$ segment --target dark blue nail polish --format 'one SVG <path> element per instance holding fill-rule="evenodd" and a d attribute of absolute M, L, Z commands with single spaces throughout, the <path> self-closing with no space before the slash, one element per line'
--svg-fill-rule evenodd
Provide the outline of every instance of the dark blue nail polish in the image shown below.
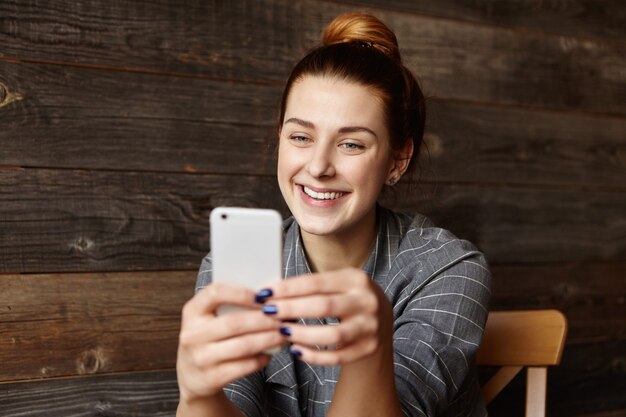
<path fill-rule="evenodd" d="M 272 290 L 270 289 L 262 289 L 256 294 L 255 298 L 255 302 L 259 304 L 263 304 L 265 303 L 267 298 L 272 296 L 273 294 Z"/>
<path fill-rule="evenodd" d="M 287 336 L 291 336 L 291 329 L 287 327 L 281 327 L 279 330 L 282 335 Z"/>
<path fill-rule="evenodd" d="M 264 298 L 270 297 L 273 295 L 273 291 L 270 289 L 261 289 L 257 294 L 257 296 Z"/>
<path fill-rule="evenodd" d="M 290 349 L 290 354 L 295 357 L 298 358 L 302 356 L 302 352 L 300 350 L 294 349 Z"/>
<path fill-rule="evenodd" d="M 276 314 L 278 310 L 276 305 L 264 305 L 262 309 L 263 313 L 270 315 Z"/>

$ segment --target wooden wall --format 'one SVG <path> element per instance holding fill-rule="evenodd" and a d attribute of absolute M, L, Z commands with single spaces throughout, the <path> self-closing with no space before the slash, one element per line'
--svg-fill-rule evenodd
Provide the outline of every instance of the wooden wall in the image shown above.
<path fill-rule="evenodd" d="M 356 9 L 372 11 L 395 28 L 407 61 L 419 76 L 429 97 L 428 156 L 423 159 L 422 186 L 414 193 L 399 192 L 391 202 L 397 208 L 423 211 L 462 237 L 470 238 L 486 252 L 495 272 L 493 309 L 559 308 L 569 317 L 570 329 L 562 365 L 550 370 L 548 414 L 552 416 L 617 416 L 626 413 L 626 14 L 622 0 L 451 0 L 291 1 L 49 0 L 0 0 L 0 416 L 173 416 L 178 396 L 174 370 L 180 307 L 191 294 L 199 261 L 209 248 L 208 219 L 211 208 L 224 204 L 284 208 L 274 180 L 274 159 L 265 146 L 272 141 L 276 107 L 282 84 L 293 62 L 318 40 L 320 29 L 338 13 Z M 521 416 L 521 379 L 493 405 L 492 415 Z"/>

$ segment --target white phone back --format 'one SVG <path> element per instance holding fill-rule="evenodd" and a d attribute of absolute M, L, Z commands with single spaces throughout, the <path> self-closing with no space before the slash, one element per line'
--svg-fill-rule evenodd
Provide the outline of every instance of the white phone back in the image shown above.
<path fill-rule="evenodd" d="M 213 281 L 250 288 L 255 292 L 263 288 L 269 283 L 281 279 L 282 273 L 282 220 L 280 214 L 274 210 L 226 207 L 217 207 L 210 214 L 211 238 L 211 249 Z M 218 309 L 219 314 L 238 309 L 230 306 L 223 306 Z"/>

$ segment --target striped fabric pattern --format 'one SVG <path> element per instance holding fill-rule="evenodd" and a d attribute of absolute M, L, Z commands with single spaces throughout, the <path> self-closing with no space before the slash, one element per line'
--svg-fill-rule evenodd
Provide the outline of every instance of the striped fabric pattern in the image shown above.
<path fill-rule="evenodd" d="M 394 362 L 397 390 L 405 416 L 487 416 L 480 394 L 474 358 L 481 340 L 487 316 L 491 277 L 484 257 L 471 243 L 457 238 L 448 231 L 434 226 L 425 216 L 395 213 L 379 206 L 377 212 L 378 235 L 371 254 L 363 268 L 384 291 L 393 306 L 394 316 Z M 338 381 L 340 368 L 313 365 L 294 358 L 284 349 L 275 355 L 267 367 L 227 386 L 225 392 L 232 402 L 249 417 L 277 416 L 302 417 L 325 416 L 332 402 L 335 385 Z M 294 219 L 285 220 L 284 278 L 311 273 L 301 243 L 299 228 Z M 211 254 L 203 259 L 196 286 L 196 292 L 211 282 Z M 337 319 L 329 317 L 299 320 L 306 325 L 337 325 Z"/>

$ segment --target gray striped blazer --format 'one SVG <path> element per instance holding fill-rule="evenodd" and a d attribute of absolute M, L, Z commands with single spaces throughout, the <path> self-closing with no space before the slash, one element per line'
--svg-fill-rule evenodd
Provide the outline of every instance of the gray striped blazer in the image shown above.
<path fill-rule="evenodd" d="M 404 414 L 408 416 L 483 416 L 487 414 L 480 395 L 474 358 L 481 340 L 487 316 L 491 277 L 484 257 L 471 243 L 457 238 L 448 231 L 435 226 L 423 215 L 409 216 L 378 207 L 377 212 L 378 235 L 371 254 L 363 268 L 384 291 L 393 306 L 394 316 L 394 363 L 397 389 Z M 325 416 L 331 403 L 340 368 L 313 365 L 293 358 L 286 349 L 274 356 L 268 367 L 227 385 L 225 391 L 230 400 L 249 417 L 278 416 L 301 417 Z M 311 273 L 301 243 L 299 228 L 294 218 L 284 221 L 285 242 L 284 249 L 284 278 Z M 196 286 L 196 292 L 211 282 L 211 254 L 203 259 Z M 303 319 L 304 324 L 331 325 L 338 323 L 336 318 Z"/>

